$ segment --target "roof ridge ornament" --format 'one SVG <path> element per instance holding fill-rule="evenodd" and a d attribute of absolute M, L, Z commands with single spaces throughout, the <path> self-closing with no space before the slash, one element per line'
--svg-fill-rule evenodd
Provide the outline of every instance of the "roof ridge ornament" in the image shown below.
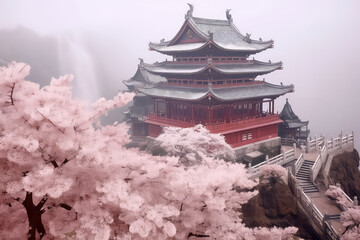
<path fill-rule="evenodd" d="M 187 3 L 189 5 L 189 9 L 186 14 L 185 17 L 185 19 L 190 19 L 188 18 L 192 17 L 194 6 L 193 8 L 193 4 Z"/>
<path fill-rule="evenodd" d="M 143 67 L 144 66 L 144 62 L 143 58 L 138 58 L 140 62 L 139 65 L 139 67 Z"/>
<path fill-rule="evenodd" d="M 226 17 L 229 21 L 231 24 L 233 21 L 233 19 L 231 14 L 230 13 L 231 9 L 227 9 L 226 12 Z"/>
<path fill-rule="evenodd" d="M 251 34 L 247 33 L 246 32 L 246 36 L 244 36 L 243 40 L 246 42 L 251 43 L 251 39 L 250 38 Z"/>
<path fill-rule="evenodd" d="M 208 33 L 210 40 L 213 40 L 213 32 L 209 30 Z"/>

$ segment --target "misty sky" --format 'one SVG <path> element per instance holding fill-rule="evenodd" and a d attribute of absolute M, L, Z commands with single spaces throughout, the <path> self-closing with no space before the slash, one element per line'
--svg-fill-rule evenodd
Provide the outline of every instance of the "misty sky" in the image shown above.
<path fill-rule="evenodd" d="M 189 1 L 168 0 L 98 1 L 36 1 L 16 0 L 8 1 L 0 0 L 0 46 L 0 65 L 12 60 L 26 61 L 32 65 L 32 72 L 39 82 L 49 81 L 51 76 L 57 76 L 70 72 L 75 74 L 74 86 L 77 95 L 88 100 L 93 100 L 99 96 L 112 97 L 119 89 L 125 89 L 121 81 L 132 77 L 136 70 L 139 56 L 149 63 L 172 58 L 148 51 L 148 43 L 152 41 L 157 42 L 163 38 L 170 40 L 182 25 Z M 239 1 L 197 1 L 193 0 L 194 8 L 194 16 L 219 19 L 226 19 L 225 10 L 230 8 L 236 26 L 243 34 L 250 33 L 253 39 L 275 40 L 275 47 L 253 56 L 260 61 L 283 61 L 284 69 L 258 78 L 274 83 L 295 84 L 295 92 L 279 98 L 275 103 L 276 110 L 281 110 L 286 98 L 288 98 L 295 112 L 301 119 L 310 121 L 311 136 L 324 134 L 328 137 L 335 136 L 342 130 L 347 133 L 354 129 L 356 137 L 356 147 L 360 148 L 360 79 L 359 75 L 360 61 L 360 1 L 354 0 L 343 1 L 321 0 L 289 1 L 283 0 Z M 40 69 L 45 64 L 46 68 Z"/>

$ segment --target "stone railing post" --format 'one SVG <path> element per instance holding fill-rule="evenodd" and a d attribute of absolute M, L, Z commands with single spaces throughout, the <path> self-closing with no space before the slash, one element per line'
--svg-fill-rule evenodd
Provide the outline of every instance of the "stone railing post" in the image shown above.
<path fill-rule="evenodd" d="M 339 136 L 339 144 L 340 148 L 342 148 L 343 142 L 343 135 L 342 130 Z"/>
<path fill-rule="evenodd" d="M 296 154 L 296 143 L 294 143 L 293 145 L 294 153 L 294 157 Z"/>
<path fill-rule="evenodd" d="M 269 164 L 269 156 L 267 154 L 265 158 L 266 164 Z"/>
<path fill-rule="evenodd" d="M 333 136 L 331 136 L 331 149 L 333 150 L 335 148 L 334 143 Z"/>
<path fill-rule="evenodd" d="M 248 165 L 249 173 L 252 173 L 252 167 L 250 162 Z"/>
<path fill-rule="evenodd" d="M 302 145 L 300 148 L 301 148 L 301 152 L 302 152 L 304 158 L 305 158 L 306 148 L 306 147 Z"/>
<path fill-rule="evenodd" d="M 358 206 L 358 200 L 357 196 L 354 196 L 353 204 L 354 206 Z"/>
<path fill-rule="evenodd" d="M 318 148 L 318 140 L 316 134 L 315 136 L 315 144 L 317 150 Z"/>
<path fill-rule="evenodd" d="M 329 222 L 330 223 L 329 219 L 330 221 L 329 213 L 328 215 L 327 211 L 324 212 L 323 222 L 326 223 L 324 222 Z M 325 227 L 325 224 L 324 225 Z"/>
<path fill-rule="evenodd" d="M 310 172 L 310 174 L 309 177 L 311 183 L 312 181 L 313 185 L 315 180 L 314 177 L 313 170 L 311 167 Z"/>
<path fill-rule="evenodd" d="M 336 187 L 341 188 L 341 185 L 338 181 L 335 185 Z"/>
<path fill-rule="evenodd" d="M 306 153 L 308 153 L 310 149 L 309 150 L 310 146 L 310 139 L 308 136 L 306 143 L 306 147 L 305 145 L 306 149 Z"/>
<path fill-rule="evenodd" d="M 286 155 L 285 154 L 285 150 L 282 150 L 282 154 L 283 162 L 284 163 L 286 159 L 285 160 Z"/>

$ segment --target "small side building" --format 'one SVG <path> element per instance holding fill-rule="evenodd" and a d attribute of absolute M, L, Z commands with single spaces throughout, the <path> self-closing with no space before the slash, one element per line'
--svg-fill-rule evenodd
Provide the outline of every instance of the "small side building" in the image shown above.
<path fill-rule="evenodd" d="M 293 145 L 295 142 L 297 146 L 304 145 L 306 144 L 306 141 L 309 135 L 310 131 L 308 128 L 309 121 L 301 121 L 297 115 L 293 111 L 288 99 L 286 99 L 286 103 L 283 108 L 279 116 L 282 121 L 283 119 L 283 122 L 279 124 L 279 135 L 281 138 L 282 145 Z"/>

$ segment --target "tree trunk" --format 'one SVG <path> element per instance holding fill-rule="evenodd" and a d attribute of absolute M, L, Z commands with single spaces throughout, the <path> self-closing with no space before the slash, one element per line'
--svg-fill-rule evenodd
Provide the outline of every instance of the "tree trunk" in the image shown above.
<path fill-rule="evenodd" d="M 32 192 L 28 192 L 27 191 L 25 200 L 22 203 L 26 210 L 28 218 L 29 223 L 28 240 L 35 240 L 36 238 L 36 231 L 37 231 L 40 237 L 40 239 L 42 239 L 46 233 L 44 226 L 42 223 L 41 216 L 44 212 L 42 209 L 47 199 L 45 196 L 35 207 L 34 202 L 33 204 Z"/>

